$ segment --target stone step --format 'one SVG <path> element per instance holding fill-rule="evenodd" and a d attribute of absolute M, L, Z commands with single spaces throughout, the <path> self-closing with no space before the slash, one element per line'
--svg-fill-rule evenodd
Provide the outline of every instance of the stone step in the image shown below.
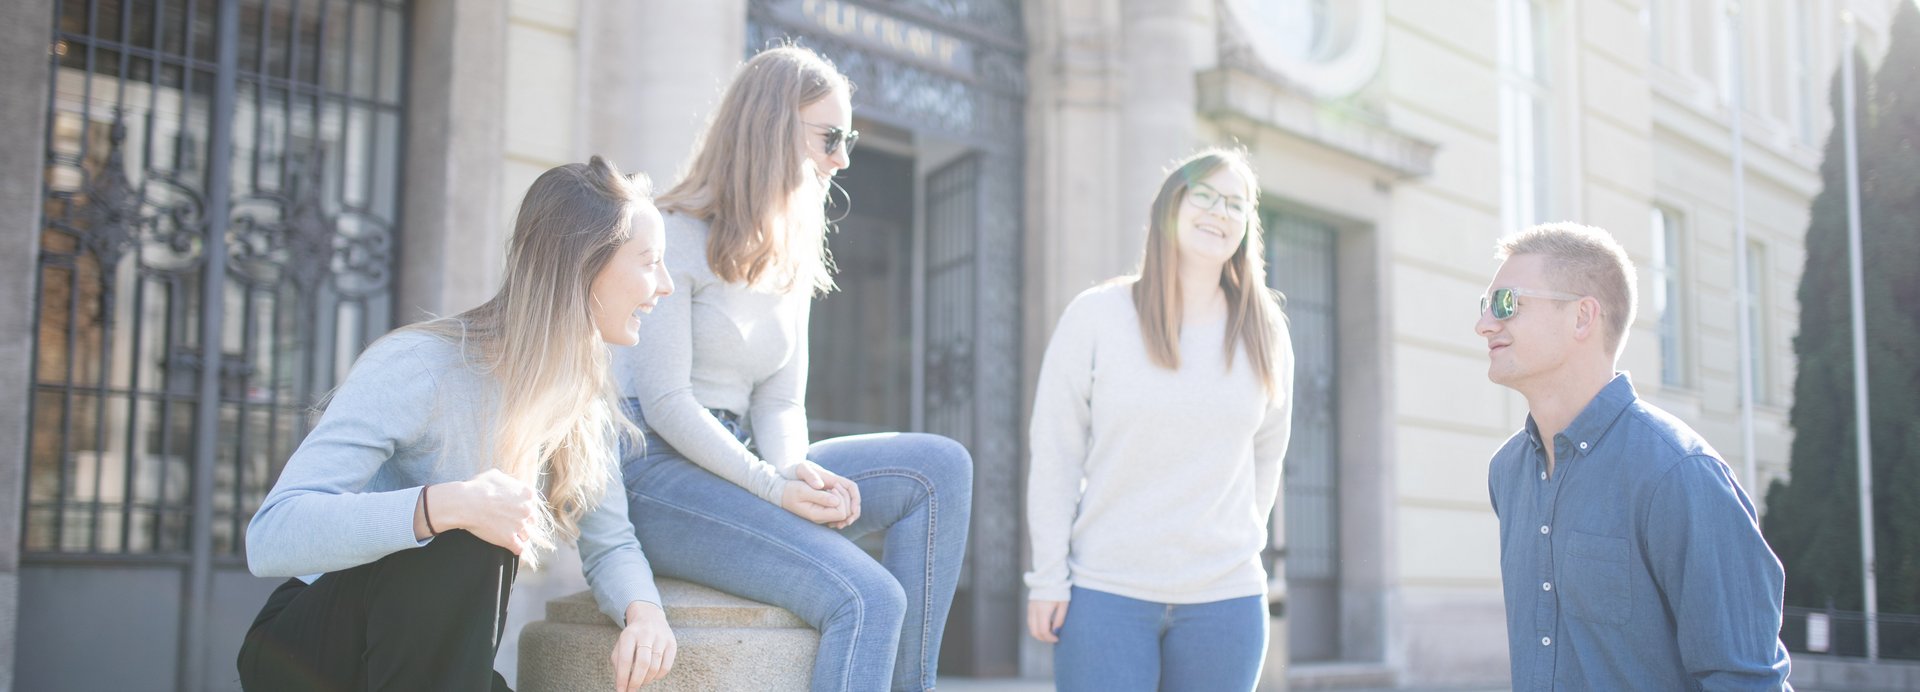
<path fill-rule="evenodd" d="M 788 611 L 683 581 L 662 578 L 658 583 L 669 623 L 673 627 L 679 647 L 675 667 L 667 677 L 645 688 L 649 692 L 678 692 L 700 690 L 806 690 L 818 644 L 818 633 Z M 597 607 L 589 591 L 547 602 L 547 619 L 525 626 L 519 641 L 518 683 L 523 692 L 612 690 L 613 670 L 609 655 L 620 631 Z"/>

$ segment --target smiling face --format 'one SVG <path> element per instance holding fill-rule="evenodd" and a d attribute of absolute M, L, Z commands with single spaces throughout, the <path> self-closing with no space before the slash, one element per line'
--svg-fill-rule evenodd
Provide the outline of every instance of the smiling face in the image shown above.
<path fill-rule="evenodd" d="M 1525 393 L 1530 383 L 1548 379 L 1568 363 L 1578 345 L 1576 323 L 1579 301 L 1566 301 L 1523 295 L 1518 297 L 1515 312 L 1506 320 L 1495 319 L 1492 309 L 1482 313 L 1476 323 L 1476 332 L 1486 340 L 1490 381 Z M 1495 289 L 1510 288 L 1537 291 L 1557 291 L 1548 276 L 1548 259 L 1541 255 L 1522 254 L 1508 257 L 1486 289 L 1490 296 Z"/>
<path fill-rule="evenodd" d="M 659 299 L 671 294 L 674 288 L 664 263 L 665 242 L 663 220 L 657 209 L 649 203 L 638 203 L 629 218 L 630 239 L 617 248 L 591 284 L 593 322 L 603 340 L 612 345 L 630 346 L 638 343 L 641 315 L 651 311 Z"/>
<path fill-rule="evenodd" d="M 1248 181 L 1230 166 L 1222 167 L 1192 184 L 1185 192 L 1175 216 L 1176 237 L 1183 262 L 1203 263 L 1207 266 L 1224 266 L 1245 240 L 1252 195 Z M 1233 207 L 1243 210 L 1239 218 L 1234 218 Z"/>

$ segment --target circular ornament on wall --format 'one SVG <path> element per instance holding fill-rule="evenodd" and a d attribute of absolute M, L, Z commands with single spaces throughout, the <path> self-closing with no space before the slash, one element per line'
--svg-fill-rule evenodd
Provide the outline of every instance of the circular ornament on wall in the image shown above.
<path fill-rule="evenodd" d="M 1334 98 L 1353 94 L 1376 75 L 1381 61 L 1385 23 L 1383 0 L 1220 0 L 1225 10 L 1223 21 L 1234 23 L 1246 48 L 1267 68 L 1320 97 Z"/>

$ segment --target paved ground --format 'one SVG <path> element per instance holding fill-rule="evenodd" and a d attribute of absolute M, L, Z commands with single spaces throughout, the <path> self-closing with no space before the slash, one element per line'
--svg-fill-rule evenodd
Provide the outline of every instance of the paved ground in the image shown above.
<path fill-rule="evenodd" d="M 938 688 L 941 692 L 1052 692 L 1054 688 L 1050 681 L 1042 681 L 1018 679 L 984 679 L 944 677 L 939 681 Z M 1341 692 L 1443 692 L 1439 690 L 1424 690 L 1417 688 L 1400 688 L 1398 689 L 1342 689 Z M 1453 688 L 1444 692 L 1482 692 L 1478 690 L 1461 690 Z M 1505 692 L 1503 688 L 1497 691 L 1490 688 L 1484 692 Z"/>

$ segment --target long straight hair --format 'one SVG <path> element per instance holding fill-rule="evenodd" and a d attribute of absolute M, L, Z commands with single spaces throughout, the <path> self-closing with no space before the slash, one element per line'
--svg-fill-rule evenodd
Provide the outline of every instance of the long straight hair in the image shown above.
<path fill-rule="evenodd" d="M 723 280 L 783 292 L 804 288 L 821 294 L 833 290 L 832 265 L 826 246 L 826 189 L 815 180 L 813 161 L 804 154 L 808 133 L 797 111 L 824 98 L 851 94 L 852 84 L 830 62 L 809 49 L 787 44 L 766 50 L 741 65 L 700 139 L 681 179 L 659 198 L 660 208 L 705 220 L 711 229 L 705 255 L 712 271 Z"/>
<path fill-rule="evenodd" d="M 525 560 L 537 568 L 538 555 L 554 548 L 557 537 L 577 538 L 579 518 L 599 504 L 612 478 L 616 435 L 633 436 L 636 431 L 620 412 L 609 372 L 609 352 L 592 318 L 591 283 L 621 246 L 631 239 L 630 216 L 637 206 L 650 203 L 650 182 L 641 174 L 626 175 L 597 155 L 585 164 L 568 164 L 548 170 L 534 181 L 522 202 L 510 241 L 505 279 L 498 293 L 485 303 L 464 313 L 404 327 L 460 343 L 500 385 L 500 404 L 494 424 L 493 466 L 538 490 L 544 496 Z"/>
<path fill-rule="evenodd" d="M 1227 298 L 1228 314 L 1224 344 L 1227 367 L 1232 368 L 1237 347 L 1244 347 L 1259 380 L 1271 396 L 1277 383 L 1276 362 L 1280 347 L 1275 334 L 1283 318 L 1279 293 L 1266 286 L 1263 232 L 1257 213 L 1259 184 L 1243 152 L 1211 147 L 1179 161 L 1163 183 L 1152 204 L 1142 268 L 1131 289 L 1143 339 L 1153 363 L 1176 371 L 1180 366 L 1179 337 L 1182 321 L 1183 304 L 1178 272 L 1180 261 L 1177 221 L 1179 209 L 1193 184 L 1224 168 L 1231 168 L 1247 182 L 1246 196 L 1251 208 L 1242 242 L 1223 267 L 1218 281 Z"/>

